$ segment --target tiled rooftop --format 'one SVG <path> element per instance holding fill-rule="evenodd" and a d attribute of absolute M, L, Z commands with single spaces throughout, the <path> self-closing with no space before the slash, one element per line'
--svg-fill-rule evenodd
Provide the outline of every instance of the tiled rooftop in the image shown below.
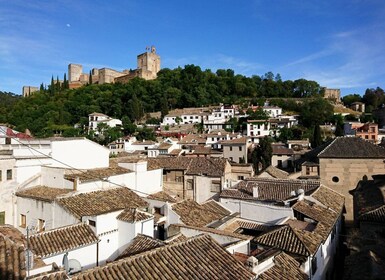
<path fill-rule="evenodd" d="M 161 201 L 173 203 L 177 202 L 176 201 L 176 199 L 175 199 L 169 195 L 165 192 L 163 191 L 161 191 L 156 193 L 148 195 L 147 198 L 149 199 Z"/>
<path fill-rule="evenodd" d="M 60 228 L 29 236 L 29 240 L 32 248 L 35 254 L 42 257 L 45 257 L 72 250 L 77 248 L 88 245 L 98 242 L 98 238 L 93 231 L 88 225 L 82 223 L 80 224 L 74 225 Z"/>
<path fill-rule="evenodd" d="M 150 158 L 148 161 L 148 169 L 150 170 L 162 168 L 166 170 L 185 170 L 187 175 L 204 175 L 216 177 L 219 177 L 224 175 L 227 160 L 222 158 L 208 158 L 198 157 L 194 158 L 180 157 L 175 158 Z"/>
<path fill-rule="evenodd" d="M 150 219 L 154 217 L 154 216 L 148 213 L 141 211 L 140 211 L 135 208 L 128 208 L 124 210 L 117 216 L 117 219 L 123 221 L 131 223 L 133 223 Z"/>
<path fill-rule="evenodd" d="M 155 239 L 149 236 L 141 234 L 138 234 L 130 243 L 126 249 L 120 254 L 119 259 L 125 258 L 128 257 L 160 247 L 167 245 L 163 242 L 163 241 Z"/>
<path fill-rule="evenodd" d="M 318 155 L 319 158 L 365 158 L 372 159 L 376 158 L 385 159 L 385 149 L 370 142 L 365 140 L 358 137 L 338 137 L 329 145 L 321 152 Z"/>
<path fill-rule="evenodd" d="M 271 165 L 265 169 L 264 172 L 266 172 L 271 176 L 274 178 L 279 179 L 288 179 L 289 175 L 288 173 L 278 168 Z"/>
<path fill-rule="evenodd" d="M 16 194 L 16 196 L 26 198 L 36 199 L 37 200 L 49 202 L 53 202 L 56 198 L 69 193 L 73 191 L 72 189 L 66 189 L 52 188 L 44 186 L 37 186 L 35 187 L 34 187 L 19 191 Z"/>
<path fill-rule="evenodd" d="M 25 279 L 26 275 L 25 247 L 22 245 L 16 243 L 6 236 L 0 233 L 0 279 L 20 280 Z"/>
<path fill-rule="evenodd" d="M 77 194 L 73 196 L 61 198 L 57 200 L 60 205 L 79 218 L 83 216 L 94 216 L 127 208 L 138 208 L 145 207 L 149 204 L 146 202 L 130 189 L 123 187 L 86 193 Z"/>
<path fill-rule="evenodd" d="M 247 142 L 247 138 L 245 137 L 239 137 L 241 138 L 237 138 L 230 140 L 225 140 L 219 142 L 224 146 L 239 145 L 245 145 Z"/>
<path fill-rule="evenodd" d="M 73 171 L 73 174 L 69 174 L 65 175 L 65 179 L 70 180 L 75 180 L 77 177 L 81 181 L 85 182 L 90 181 L 99 180 L 107 178 L 111 176 L 114 176 L 133 172 L 130 170 L 122 167 L 116 166 L 112 166 L 107 168 L 102 168 L 92 169 L 81 171 Z"/>
<path fill-rule="evenodd" d="M 182 222 L 187 225 L 196 226 L 201 227 L 209 224 L 226 216 L 231 214 L 229 211 L 219 206 L 215 206 L 215 212 L 212 204 L 201 205 L 196 202 L 192 200 L 185 200 L 178 203 L 172 205 L 172 210 L 176 212 L 179 215 Z"/>
<path fill-rule="evenodd" d="M 220 279 L 224 280 L 243 279 L 253 280 L 255 275 L 249 271 L 229 253 L 225 250 L 209 236 L 204 235 L 191 238 L 187 241 L 165 246 L 140 254 L 114 262 L 102 267 L 98 267 L 78 274 L 73 276 L 72 280 L 101 279 L 205 279 Z"/>
<path fill-rule="evenodd" d="M 310 220 L 309 222 L 294 220 L 288 220 L 286 224 L 274 230 L 255 238 L 256 242 L 263 245 L 277 248 L 289 253 L 305 256 L 313 255 L 316 251 L 322 242 L 325 242 L 342 212 L 344 205 L 344 200 L 342 196 L 327 188 L 322 186 L 323 190 L 315 192 L 312 197 L 317 201 L 306 200 L 306 198 L 297 202 L 293 207 L 293 210 Z M 312 219 L 315 222 L 310 222 Z"/>
<path fill-rule="evenodd" d="M 220 195 L 221 198 L 231 198 L 245 200 L 263 201 L 274 202 L 282 202 L 295 197 L 296 195 L 293 196 L 293 192 L 296 192 L 300 189 L 304 189 L 305 195 L 309 195 L 313 192 L 320 187 L 320 183 L 316 181 L 306 180 L 280 179 L 258 178 L 249 178 L 238 183 L 238 184 L 231 188 L 223 190 Z M 253 187 L 258 187 L 258 197 L 253 197 Z"/>
<path fill-rule="evenodd" d="M 308 275 L 303 272 L 300 268 L 300 264 L 293 258 L 287 254 L 282 252 L 278 255 L 274 257 L 274 266 L 265 271 L 258 276 L 258 279 L 263 280 L 291 279 L 304 280 L 308 279 Z"/>

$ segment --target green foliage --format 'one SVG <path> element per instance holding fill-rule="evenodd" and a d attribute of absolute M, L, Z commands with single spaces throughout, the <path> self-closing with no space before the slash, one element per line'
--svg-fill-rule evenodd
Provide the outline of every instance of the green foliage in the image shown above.
<path fill-rule="evenodd" d="M 311 143 L 312 148 L 315 148 L 321 145 L 322 143 L 322 139 L 321 130 L 319 125 L 314 126 L 313 135 Z"/>
<path fill-rule="evenodd" d="M 333 121 L 334 121 L 336 129 L 334 134 L 336 135 L 334 136 L 343 136 L 344 134 L 344 117 L 340 114 L 336 115 L 334 115 Z"/>
<path fill-rule="evenodd" d="M 357 102 L 362 102 L 362 97 L 358 94 L 348 94 L 350 95 L 346 95 L 342 98 L 342 102 L 343 102 L 345 106 L 349 107 L 352 103 Z"/>
<path fill-rule="evenodd" d="M 123 127 L 123 133 L 134 133 L 136 129 L 134 123 L 139 123 L 147 112 L 161 111 L 162 116 L 166 115 L 169 109 L 204 106 L 222 103 L 230 104 L 239 103 L 247 104 L 251 101 L 263 104 L 266 98 L 279 97 L 287 98 L 300 96 L 309 97 L 320 95 L 321 91 L 317 83 L 303 79 L 295 81 L 283 81 L 279 74 L 268 73 L 262 78 L 257 75 L 250 77 L 235 74 L 232 69 L 218 69 L 215 74 L 209 70 L 202 70 L 199 66 L 187 65 L 183 68 L 169 69 L 165 68 L 160 71 L 156 80 L 148 81 L 138 78 L 132 80 L 126 84 L 92 84 L 75 89 L 68 89 L 68 80 L 64 74 L 63 85 L 59 87 L 58 78 L 51 77 L 51 83 L 47 89 L 41 84 L 41 90 L 26 98 L 15 98 L 13 104 L 0 105 L 1 121 L 14 125 L 18 130 L 23 131 L 27 128 L 35 135 L 47 135 L 55 132 L 51 129 L 53 125 L 66 125 L 73 128 L 75 124 L 84 129 L 88 124 L 87 118 L 90 113 L 97 112 L 103 113 L 112 117 L 121 119 L 126 115 L 126 123 Z M 244 129 L 244 122 L 239 121 L 237 126 L 234 122 L 235 131 Z M 297 110 L 293 102 L 290 106 Z M 283 102 L 284 105 L 291 102 Z"/>
<path fill-rule="evenodd" d="M 385 93 L 383 89 L 379 87 L 378 87 L 375 89 L 371 88 L 366 90 L 362 100 L 366 105 L 366 110 L 367 112 L 371 112 L 374 109 L 378 108 L 380 105 L 385 103 Z"/>
<path fill-rule="evenodd" d="M 322 98 L 317 98 L 315 99 L 307 100 L 303 103 L 300 115 L 301 120 L 302 124 L 306 127 L 311 127 L 322 124 L 331 120 L 334 114 L 333 110 L 333 106 L 326 100 Z"/>
<path fill-rule="evenodd" d="M 258 173 L 262 170 L 266 169 L 267 167 L 271 165 L 272 151 L 272 140 L 271 138 L 266 136 L 266 137 L 260 139 L 259 144 L 253 151 L 251 157 L 252 157 L 252 161 L 255 172 Z"/>

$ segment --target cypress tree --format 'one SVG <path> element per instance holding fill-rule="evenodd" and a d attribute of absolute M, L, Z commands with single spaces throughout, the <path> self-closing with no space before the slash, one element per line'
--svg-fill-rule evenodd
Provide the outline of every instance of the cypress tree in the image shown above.
<path fill-rule="evenodd" d="M 320 126 L 318 125 L 317 124 L 314 128 L 312 143 L 311 142 L 312 148 L 315 148 L 321 145 L 322 143 L 322 139 Z"/>
<path fill-rule="evenodd" d="M 89 83 L 91 86 L 92 82 L 92 74 L 90 69 L 89 74 Z"/>

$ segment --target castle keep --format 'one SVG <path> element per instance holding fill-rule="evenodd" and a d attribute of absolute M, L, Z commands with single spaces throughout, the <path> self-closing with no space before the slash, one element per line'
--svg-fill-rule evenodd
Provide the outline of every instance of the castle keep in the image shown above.
<path fill-rule="evenodd" d="M 137 56 L 137 68 L 134 70 L 128 70 L 118 71 L 113 69 L 107 68 L 100 68 L 102 69 L 93 68 L 89 74 L 83 73 L 83 69 L 82 65 L 78 64 L 68 64 L 68 72 L 69 88 L 77 88 L 82 86 L 88 83 L 96 84 L 113 83 L 117 82 L 122 83 L 126 83 L 130 80 L 136 77 L 142 78 L 148 80 L 156 79 L 158 73 L 160 69 L 160 56 L 156 52 L 155 46 L 150 47 L 152 48 L 147 47 L 145 52 Z"/>

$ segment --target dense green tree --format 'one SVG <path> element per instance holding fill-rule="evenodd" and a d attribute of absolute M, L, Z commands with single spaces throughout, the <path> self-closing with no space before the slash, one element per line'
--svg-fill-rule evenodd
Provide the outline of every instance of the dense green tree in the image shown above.
<path fill-rule="evenodd" d="M 345 106 L 349 107 L 352 103 L 356 102 L 360 102 L 362 101 L 362 97 L 358 94 L 348 94 L 350 95 L 346 95 L 342 98 L 342 102 L 343 102 Z"/>
<path fill-rule="evenodd" d="M 270 137 L 266 136 L 266 137 L 260 139 L 258 146 L 253 150 L 251 157 L 252 157 L 252 161 L 255 172 L 258 173 L 266 168 L 271 165 L 272 151 L 272 140 Z"/>
<path fill-rule="evenodd" d="M 322 144 L 322 140 L 321 129 L 319 125 L 315 125 L 313 132 L 313 135 L 311 143 L 312 148 L 315 148 L 321 145 Z"/>
<path fill-rule="evenodd" d="M 333 107 L 330 102 L 322 98 L 314 98 L 316 99 L 307 100 L 303 103 L 300 115 L 301 120 L 302 124 L 306 127 L 312 127 L 316 125 L 324 124 L 326 122 L 331 121 L 334 114 Z"/>
<path fill-rule="evenodd" d="M 374 88 L 368 89 L 366 90 L 364 96 L 363 95 L 362 100 L 366 105 L 366 110 L 367 112 L 371 112 L 374 109 L 378 108 L 380 105 L 385 103 L 385 93 L 383 89 L 379 87 L 378 86 L 375 90 Z"/>

